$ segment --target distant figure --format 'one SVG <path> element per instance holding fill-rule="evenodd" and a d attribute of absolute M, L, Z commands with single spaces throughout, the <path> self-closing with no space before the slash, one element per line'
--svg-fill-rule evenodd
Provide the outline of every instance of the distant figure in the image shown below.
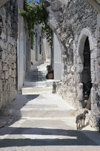
<path fill-rule="evenodd" d="M 79 114 L 76 118 L 76 124 L 77 130 L 79 129 L 83 129 L 81 128 L 85 126 L 86 113 L 87 115 L 88 111 L 86 110 L 81 114 Z"/>

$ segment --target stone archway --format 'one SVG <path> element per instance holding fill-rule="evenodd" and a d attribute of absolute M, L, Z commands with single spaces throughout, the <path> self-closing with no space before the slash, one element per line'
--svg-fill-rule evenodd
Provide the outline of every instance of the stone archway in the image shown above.
<path fill-rule="evenodd" d="M 81 107 L 88 107 L 89 110 L 91 107 L 91 96 L 92 80 L 91 64 L 91 52 L 93 49 L 93 39 L 91 33 L 88 29 L 83 29 L 81 32 L 78 43 L 78 48 L 79 60 L 77 64 L 77 66 L 81 67 L 81 68 L 78 74 L 79 74 L 81 78 L 80 79 L 79 84 L 78 82 L 79 87 L 78 92 L 78 96 L 82 96 L 78 98 L 79 101 L 81 105 Z"/>

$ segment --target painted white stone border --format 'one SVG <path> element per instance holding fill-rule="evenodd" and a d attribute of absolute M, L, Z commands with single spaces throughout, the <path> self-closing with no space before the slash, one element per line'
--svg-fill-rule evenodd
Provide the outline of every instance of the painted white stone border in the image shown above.
<path fill-rule="evenodd" d="M 90 50 L 93 50 L 94 46 L 93 43 L 93 39 L 92 34 L 89 29 L 85 28 L 81 31 L 80 37 L 79 35 L 78 45 L 78 49 L 77 49 L 79 53 L 79 54 L 83 54 L 84 46 L 84 44 L 87 36 L 89 38 Z"/>
<path fill-rule="evenodd" d="M 86 28 L 84 28 L 81 32 L 79 37 L 77 51 L 79 61 L 78 59 L 77 62 L 77 69 L 78 73 L 77 71 L 76 75 L 77 73 L 81 75 L 83 70 L 83 61 L 84 63 L 83 54 L 85 41 L 88 36 L 90 48 L 90 59 L 91 57 L 90 65 L 92 61 L 92 52 L 94 49 L 93 38 L 92 34 L 90 30 Z M 83 85 L 81 84 L 83 83 L 78 83 L 78 99 L 79 101 L 83 100 L 83 94 L 82 96 L 83 92 L 83 88 L 81 87 L 80 89 L 80 84 Z M 91 79 L 93 83 L 93 73 L 95 72 L 91 72 Z M 80 79 L 80 82 L 82 82 L 82 79 Z M 81 98 L 79 97 L 81 94 Z"/>

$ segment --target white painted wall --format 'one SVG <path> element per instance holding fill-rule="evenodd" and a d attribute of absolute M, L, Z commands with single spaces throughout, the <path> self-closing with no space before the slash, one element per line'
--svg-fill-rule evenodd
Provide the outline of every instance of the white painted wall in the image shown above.
<path fill-rule="evenodd" d="M 62 63 L 61 54 L 62 50 L 61 52 L 61 47 L 59 42 L 55 33 L 54 32 L 54 37 L 53 35 L 54 41 L 53 40 L 54 45 L 54 49 L 53 47 L 54 51 L 54 80 L 61 80 L 62 70 Z"/>
<path fill-rule="evenodd" d="M 46 37 L 43 37 L 43 44 L 44 56 L 43 54 L 44 59 L 47 59 L 45 60 L 50 59 L 50 47 L 47 41 Z"/>
<path fill-rule="evenodd" d="M 24 30 L 24 20 L 22 16 L 18 15 L 18 33 L 17 48 L 17 59 L 18 73 L 18 90 L 22 90 L 21 89 L 23 85 L 25 73 L 24 74 L 25 70 L 25 64 L 24 66 L 25 56 L 24 57 L 25 52 L 24 54 L 25 48 L 25 40 L 24 35 L 25 37 Z M 18 0 L 18 9 L 21 9 L 19 10 L 23 9 L 24 4 L 24 0 Z"/>

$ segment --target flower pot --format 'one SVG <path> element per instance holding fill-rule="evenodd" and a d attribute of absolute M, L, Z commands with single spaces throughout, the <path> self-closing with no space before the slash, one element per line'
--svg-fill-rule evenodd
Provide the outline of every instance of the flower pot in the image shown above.
<path fill-rule="evenodd" d="M 53 73 L 48 73 L 48 79 L 53 79 Z"/>

